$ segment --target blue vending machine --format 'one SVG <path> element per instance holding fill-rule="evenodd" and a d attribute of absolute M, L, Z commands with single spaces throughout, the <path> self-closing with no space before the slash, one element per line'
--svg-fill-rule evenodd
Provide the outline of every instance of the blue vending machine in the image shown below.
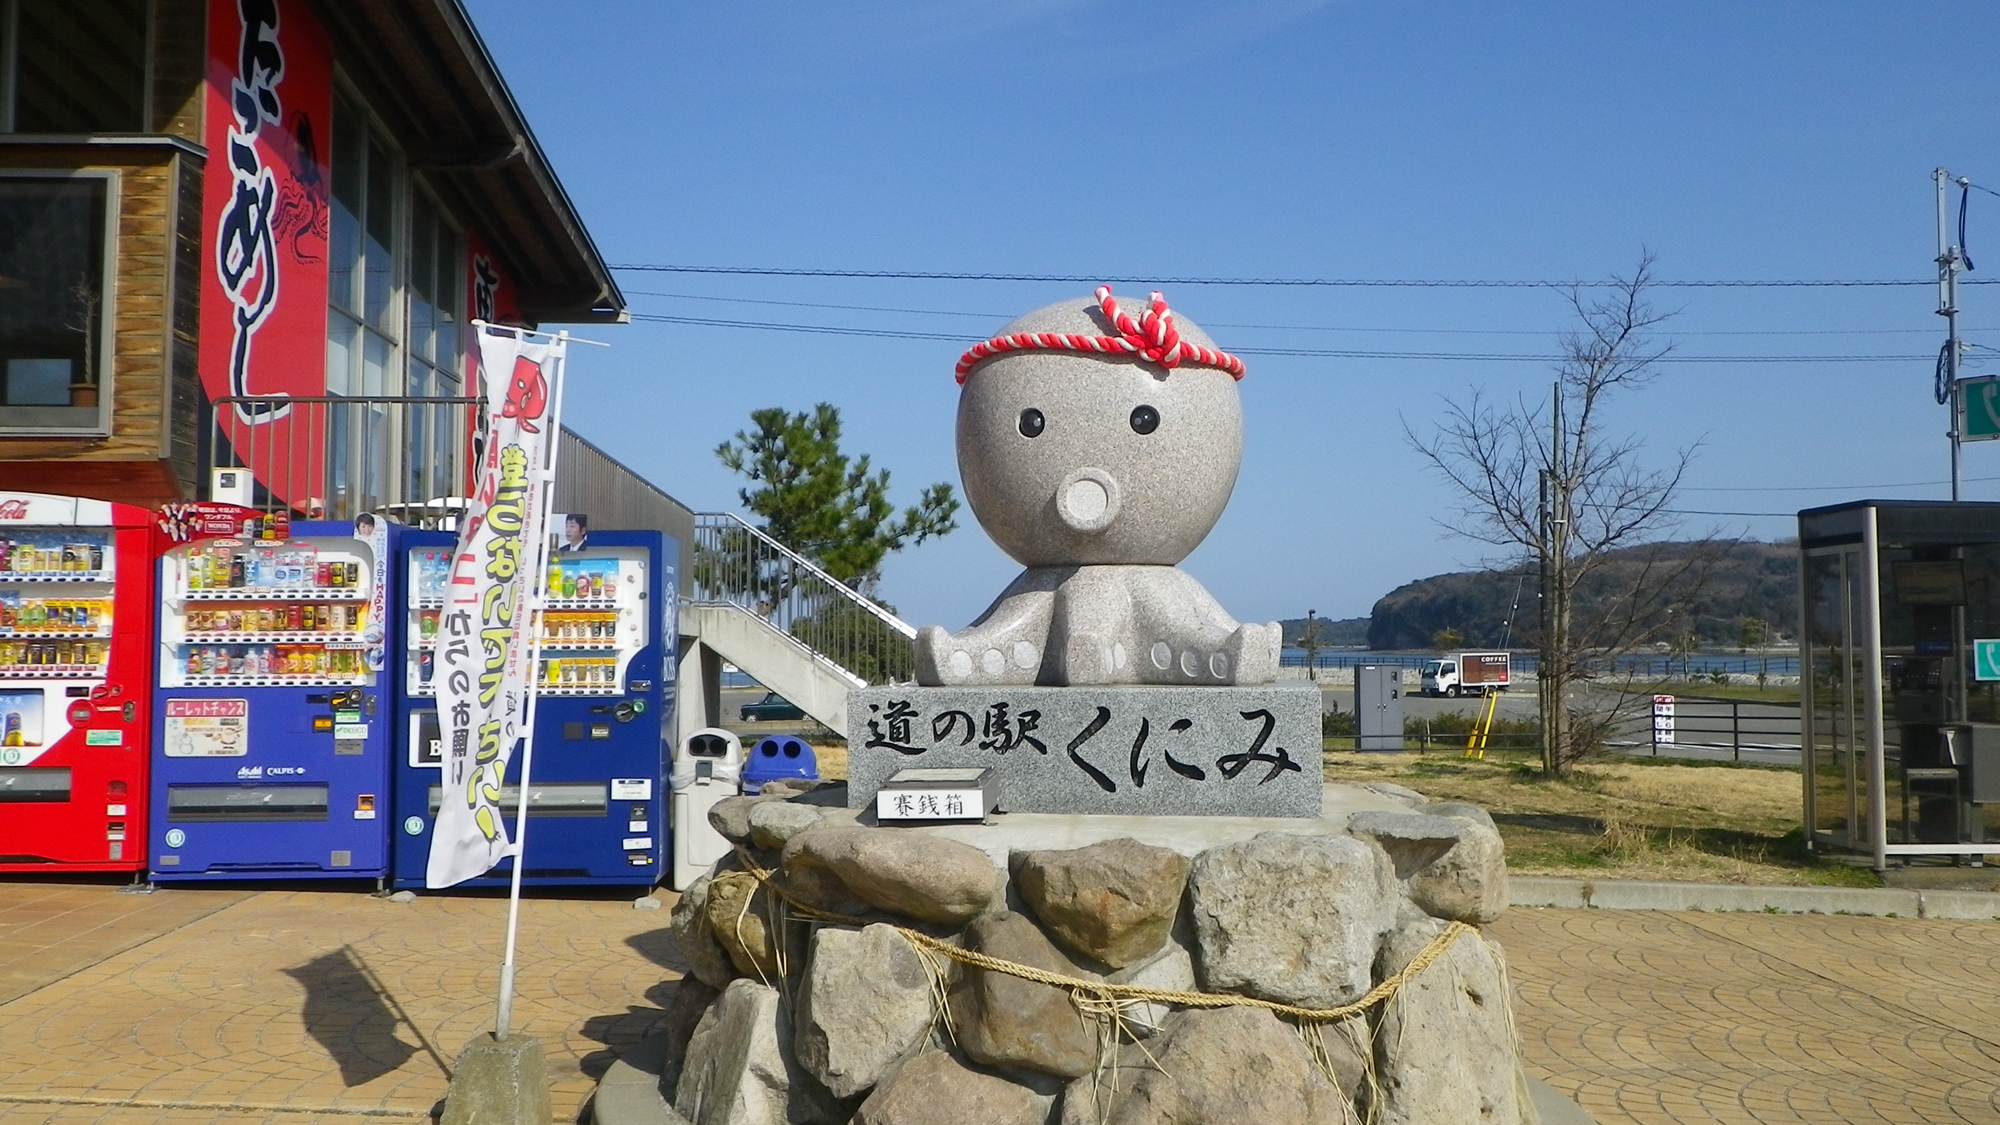
<path fill-rule="evenodd" d="M 156 881 L 280 878 L 386 878 L 389 872 L 388 805 L 396 688 L 386 666 L 397 642 L 395 553 L 400 528 L 365 515 L 355 522 L 250 521 L 239 536 L 196 540 L 171 547 L 162 554 L 151 783 L 150 876 Z"/>
<path fill-rule="evenodd" d="M 544 579 L 551 591 L 543 621 L 524 883 L 541 885 L 652 884 L 661 879 L 668 845 L 666 777 L 673 733 L 674 678 L 678 663 L 677 577 L 678 541 L 659 532 L 590 531 L 583 549 L 552 551 Z M 423 888 L 434 820 L 440 805 L 443 751 L 437 718 L 433 650 L 453 539 L 432 533 L 406 532 L 403 539 L 408 600 L 401 658 L 406 685 L 397 724 L 401 739 L 394 789 L 394 886 Z M 521 754 L 515 751 L 501 801 L 511 835 L 518 803 Z M 461 886 L 505 886 L 511 877 L 512 858 Z"/>

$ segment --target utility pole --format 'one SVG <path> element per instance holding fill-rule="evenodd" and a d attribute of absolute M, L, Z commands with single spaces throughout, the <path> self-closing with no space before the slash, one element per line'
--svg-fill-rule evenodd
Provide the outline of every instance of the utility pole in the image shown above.
<path fill-rule="evenodd" d="M 1952 241 L 1948 223 L 1947 184 L 1955 184 L 1964 192 L 1970 181 L 1962 177 L 1954 179 L 1946 168 L 1938 167 L 1933 171 L 1936 199 L 1936 225 L 1938 248 L 1939 307 L 1936 313 L 1946 318 L 1948 337 L 1940 362 L 1938 401 L 1951 407 L 1951 420 L 1948 435 L 1950 443 L 1951 499 L 1955 502 L 1961 499 L 1961 444 L 1958 376 L 1961 346 L 1957 326 L 1958 304 L 1957 276 L 1966 263 L 1962 246 Z"/>
<path fill-rule="evenodd" d="M 1567 475 L 1566 438 L 1562 382 L 1560 378 L 1553 385 L 1548 467 L 1540 472 L 1540 524 L 1541 647 L 1538 674 L 1538 693 L 1542 716 L 1544 771 L 1551 776 L 1559 772 L 1567 725 L 1566 692 L 1570 670 L 1566 662 L 1570 652 L 1566 577 L 1571 483 Z"/>

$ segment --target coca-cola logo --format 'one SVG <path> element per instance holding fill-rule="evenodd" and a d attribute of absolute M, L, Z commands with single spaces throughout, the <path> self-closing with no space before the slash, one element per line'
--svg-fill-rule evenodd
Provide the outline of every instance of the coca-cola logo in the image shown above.
<path fill-rule="evenodd" d="M 28 518 L 29 508 L 26 501 L 17 499 L 0 501 L 0 520 L 24 520 Z"/>

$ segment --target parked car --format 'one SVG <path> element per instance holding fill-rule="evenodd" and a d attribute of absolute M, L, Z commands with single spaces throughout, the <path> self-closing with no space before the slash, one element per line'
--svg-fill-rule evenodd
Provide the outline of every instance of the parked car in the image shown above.
<path fill-rule="evenodd" d="M 741 707 L 741 720 L 745 722 L 766 721 L 796 721 L 805 719 L 804 711 L 774 692 L 767 692 L 764 698 Z"/>

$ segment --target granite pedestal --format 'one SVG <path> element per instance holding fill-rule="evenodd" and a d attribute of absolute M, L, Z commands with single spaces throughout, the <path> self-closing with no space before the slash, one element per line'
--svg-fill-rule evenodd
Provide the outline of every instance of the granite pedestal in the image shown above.
<path fill-rule="evenodd" d="M 1319 817 L 1322 811 L 1321 699 L 1316 684 L 1294 681 L 1266 685 L 1230 687 L 869 687 L 849 695 L 849 808 L 872 808 L 875 792 L 897 770 L 908 767 L 990 767 L 999 772 L 1001 809 L 1010 812 L 1116 815 Z"/>

